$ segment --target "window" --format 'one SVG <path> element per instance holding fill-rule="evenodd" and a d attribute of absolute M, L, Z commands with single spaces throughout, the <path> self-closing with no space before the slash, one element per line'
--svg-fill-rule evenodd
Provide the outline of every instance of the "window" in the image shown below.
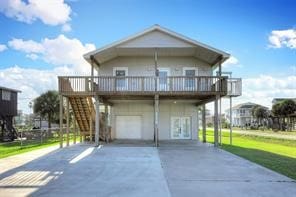
<path fill-rule="evenodd" d="M 10 91 L 2 90 L 2 100 L 10 101 L 11 99 L 11 92 Z"/>
<path fill-rule="evenodd" d="M 168 91 L 169 89 L 169 80 L 168 76 L 170 75 L 170 69 L 168 68 L 159 68 L 159 90 L 164 91 Z"/>
<path fill-rule="evenodd" d="M 127 88 L 127 80 L 126 76 L 128 75 L 128 68 L 126 67 L 117 67 L 113 68 L 113 75 L 116 76 L 116 90 L 126 90 Z"/>
<path fill-rule="evenodd" d="M 195 88 L 196 79 L 195 76 L 197 76 L 197 68 L 193 67 L 184 67 L 183 70 L 183 75 L 186 76 L 184 83 L 184 88 L 190 90 L 196 89 Z"/>

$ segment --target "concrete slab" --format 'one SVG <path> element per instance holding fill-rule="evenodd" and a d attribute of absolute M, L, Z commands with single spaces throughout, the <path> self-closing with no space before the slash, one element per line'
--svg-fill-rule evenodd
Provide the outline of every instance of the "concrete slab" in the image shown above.
<path fill-rule="evenodd" d="M 212 196 L 229 197 L 234 196 L 271 197 L 275 196 L 296 197 L 296 185 L 295 181 L 291 179 L 272 171 L 253 163 L 225 151 L 214 148 L 211 144 L 191 143 L 187 146 L 183 146 L 170 145 L 170 143 L 162 143 L 162 145 L 159 149 L 159 154 L 168 184 L 172 196 L 190 196 L 194 197 L 199 196 L 208 197 Z"/>
<path fill-rule="evenodd" d="M 22 155 L 0 160 L 0 165 L 6 169 L 0 172 L 0 196 L 108 196 L 175 196 L 187 197 L 194 196 L 214 196 L 227 197 L 232 196 L 277 197 L 282 196 L 289 197 L 296 196 L 296 183 L 291 179 L 260 166 L 207 144 L 203 144 L 196 141 L 161 141 L 158 149 L 150 142 L 134 142 L 120 141 L 100 147 L 84 144 L 72 146 L 61 149 L 45 149 L 42 156 L 42 149 L 37 152 L 31 152 L 32 159 L 29 152 L 26 156 Z"/>
<path fill-rule="evenodd" d="M 0 196 L 95 196 L 157 196 L 161 197 L 170 195 L 160 162 L 157 149 L 150 147 L 103 147 L 97 148 L 86 145 L 77 145 L 71 147 L 65 148 L 47 155 L 24 165 L 1 174 L 0 177 Z"/>

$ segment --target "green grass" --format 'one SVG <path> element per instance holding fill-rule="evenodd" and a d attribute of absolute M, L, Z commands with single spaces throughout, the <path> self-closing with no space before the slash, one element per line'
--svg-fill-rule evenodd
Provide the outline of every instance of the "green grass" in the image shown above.
<path fill-rule="evenodd" d="M 229 133 L 223 132 L 222 143 L 222 149 L 244 158 L 275 171 L 292 178 L 296 180 L 296 141 L 280 139 L 255 136 L 233 133 L 233 143 L 231 146 L 229 143 Z M 213 130 L 207 130 L 207 142 L 213 143 L 214 138 L 213 134 Z M 200 138 L 202 137 L 200 132 Z"/>
<path fill-rule="evenodd" d="M 42 142 L 41 144 L 39 140 L 30 141 L 28 142 L 24 142 L 22 147 L 20 141 L 16 141 L 8 143 L 0 143 L 0 158 L 4 158 L 10 156 L 19 154 L 35 150 L 45 148 L 51 146 L 58 145 L 59 143 L 59 139 L 57 136 L 53 138 Z M 70 141 L 73 141 L 73 138 L 71 133 L 70 136 Z M 79 136 L 77 136 L 76 141 L 77 142 L 79 142 Z M 64 138 L 64 143 L 65 141 L 65 136 Z"/>
<path fill-rule="evenodd" d="M 257 130 L 247 129 L 247 130 L 240 128 L 235 127 L 234 129 L 233 127 L 233 130 L 242 131 L 248 131 L 256 133 L 256 132 L 259 133 L 275 134 L 285 135 L 289 135 L 294 136 L 296 135 L 296 131 L 274 131 L 270 129 L 261 130 Z M 227 130 L 229 130 L 228 128 Z"/>

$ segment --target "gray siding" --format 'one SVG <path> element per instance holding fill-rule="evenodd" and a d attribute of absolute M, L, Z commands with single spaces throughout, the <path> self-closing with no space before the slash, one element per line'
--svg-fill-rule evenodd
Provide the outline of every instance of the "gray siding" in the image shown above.
<path fill-rule="evenodd" d="M 154 60 L 153 56 L 150 57 L 119 57 L 111 60 L 105 63 L 100 66 L 99 75 L 104 76 L 113 76 L 113 67 L 128 67 L 128 76 L 154 76 Z M 196 67 L 198 70 L 198 75 L 203 76 L 212 76 L 212 70 L 210 66 L 203 62 L 193 57 L 158 57 L 158 67 L 170 68 L 171 76 L 183 76 L 183 67 Z"/>
<path fill-rule="evenodd" d="M 154 136 L 154 110 L 153 101 L 113 101 L 111 121 L 112 131 L 112 138 L 116 138 L 116 116 L 130 115 L 131 116 L 138 115 L 142 117 L 142 139 L 147 140 L 152 140 Z M 164 140 L 171 139 L 170 135 L 171 127 L 171 116 L 187 116 L 191 117 L 191 131 L 192 129 L 191 138 L 193 139 L 197 139 L 198 122 L 197 119 L 197 107 L 193 103 L 184 101 L 177 101 L 176 104 L 171 101 L 160 101 L 159 108 L 159 139 Z"/>

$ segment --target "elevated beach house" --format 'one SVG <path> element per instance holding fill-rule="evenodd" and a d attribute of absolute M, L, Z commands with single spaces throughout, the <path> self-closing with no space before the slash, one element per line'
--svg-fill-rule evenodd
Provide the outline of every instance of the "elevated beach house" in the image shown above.
<path fill-rule="evenodd" d="M 107 137 L 113 139 L 154 140 L 157 147 L 160 140 L 198 139 L 198 107 L 202 106 L 205 112 L 205 104 L 214 101 L 215 105 L 215 146 L 218 142 L 218 99 L 228 95 L 237 96 L 241 95 L 241 79 L 230 79 L 222 74 L 222 63 L 229 58 L 229 54 L 189 38 L 158 25 L 154 25 L 146 30 L 124 39 L 85 54 L 84 57 L 90 65 L 91 76 L 59 76 L 59 92 L 62 98 L 67 98 L 67 111 L 72 108 L 81 133 L 84 137 L 94 141 L 99 145 L 99 138 Z M 203 131 L 205 135 L 205 113 L 202 113 L 203 125 Z"/>
<path fill-rule="evenodd" d="M 0 86 L 0 142 L 3 141 L 13 141 L 17 136 L 15 129 L 13 126 L 13 118 L 18 115 L 17 114 L 17 100 L 18 94 L 21 91 L 17 90 Z"/>

